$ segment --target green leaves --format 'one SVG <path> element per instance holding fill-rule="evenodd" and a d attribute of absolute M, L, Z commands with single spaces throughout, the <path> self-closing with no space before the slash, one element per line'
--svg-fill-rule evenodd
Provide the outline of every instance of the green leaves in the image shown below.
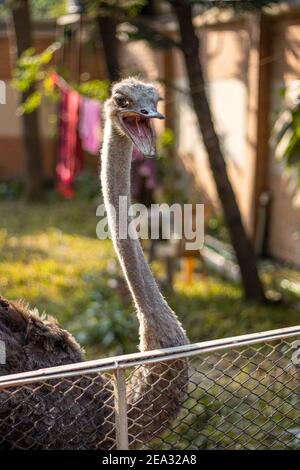
<path fill-rule="evenodd" d="M 168 35 L 163 33 L 157 29 L 152 25 L 141 19 L 137 18 L 133 18 L 127 23 L 123 23 L 119 30 L 119 36 L 131 41 L 135 41 L 139 40 L 148 41 L 153 49 L 164 49 L 179 48 L 179 42 L 173 39 Z"/>
<path fill-rule="evenodd" d="M 59 93 L 55 87 L 51 76 L 54 69 L 52 62 L 55 53 L 61 46 L 61 42 L 55 42 L 38 55 L 33 47 L 24 52 L 18 61 L 13 74 L 12 86 L 19 92 L 29 94 L 24 101 L 18 108 L 18 114 L 29 113 L 34 112 L 40 105 L 44 96 L 54 102 L 58 100 Z M 108 80 L 90 80 L 82 83 L 78 85 L 74 84 L 73 87 L 81 94 L 100 101 L 104 101 L 108 98 L 110 83 Z"/>
<path fill-rule="evenodd" d="M 38 55 L 34 48 L 30 48 L 25 51 L 17 62 L 17 65 L 13 73 L 13 77 L 12 84 L 15 89 L 20 92 L 26 92 L 36 83 L 41 81 L 45 78 L 47 71 L 45 67 L 49 65 L 54 57 L 54 53 L 62 46 L 59 42 L 55 42 Z"/>
<path fill-rule="evenodd" d="M 80 84 L 77 88 L 78 92 L 87 97 L 99 100 L 100 101 L 104 101 L 108 98 L 109 94 L 110 83 L 109 80 L 92 80 L 90 81 L 84 82 Z"/>
<path fill-rule="evenodd" d="M 12 86 L 18 91 L 22 93 L 29 93 L 24 102 L 18 107 L 17 112 L 20 115 L 33 112 L 39 107 L 42 101 L 43 94 L 55 97 L 54 90 L 50 91 L 49 82 L 49 69 L 46 68 L 51 62 L 54 57 L 54 53 L 62 46 L 59 42 L 55 42 L 38 55 L 34 48 L 30 48 L 25 51 L 19 59 L 13 74 Z M 35 90 L 35 85 L 40 85 L 39 90 Z"/>
<path fill-rule="evenodd" d="M 66 6 L 67 0 L 31 0 L 30 4 L 32 16 L 35 18 L 56 18 L 62 15 L 66 14 Z"/>
<path fill-rule="evenodd" d="M 199 5 L 207 9 L 214 7 L 219 8 L 231 8 L 238 12 L 244 12 L 256 10 L 259 10 L 265 7 L 269 6 L 273 4 L 279 3 L 280 0 L 212 0 L 186 0 L 192 4 Z M 174 2 L 174 0 L 170 0 L 170 4 Z"/>
<path fill-rule="evenodd" d="M 34 111 L 40 106 L 42 97 L 42 93 L 38 91 L 36 91 L 29 95 L 29 96 L 18 108 L 18 114 L 30 113 Z"/>
<path fill-rule="evenodd" d="M 157 140 L 157 144 L 159 151 L 163 151 L 167 148 L 166 147 L 172 146 L 174 143 L 175 137 L 173 132 L 172 129 L 168 128 L 167 128 L 158 136 Z"/>
<path fill-rule="evenodd" d="M 300 185 L 300 103 L 298 99 L 291 104 L 291 100 L 287 101 L 290 105 L 285 104 L 285 106 L 280 113 L 274 124 L 272 135 L 272 142 L 275 148 L 275 157 L 284 163 L 287 169 L 293 170 L 298 173 L 298 180 Z"/>

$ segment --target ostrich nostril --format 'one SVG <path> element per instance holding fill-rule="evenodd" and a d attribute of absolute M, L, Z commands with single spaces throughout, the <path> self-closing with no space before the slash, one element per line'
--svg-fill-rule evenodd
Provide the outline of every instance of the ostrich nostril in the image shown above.
<path fill-rule="evenodd" d="M 141 109 L 141 113 L 147 115 L 148 113 L 149 112 L 145 109 Z"/>

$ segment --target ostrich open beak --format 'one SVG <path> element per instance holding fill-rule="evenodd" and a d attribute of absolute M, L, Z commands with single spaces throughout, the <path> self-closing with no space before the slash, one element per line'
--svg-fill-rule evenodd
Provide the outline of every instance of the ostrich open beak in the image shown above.
<path fill-rule="evenodd" d="M 151 121 L 153 118 L 164 119 L 164 116 L 156 110 L 149 110 L 146 115 L 138 112 L 124 111 L 120 116 L 120 121 L 123 129 L 143 155 L 150 158 L 155 158 L 155 132 Z"/>

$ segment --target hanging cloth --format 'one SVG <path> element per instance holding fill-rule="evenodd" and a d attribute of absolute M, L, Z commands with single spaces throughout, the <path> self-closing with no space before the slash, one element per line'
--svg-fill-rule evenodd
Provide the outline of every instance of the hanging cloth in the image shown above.
<path fill-rule="evenodd" d="M 93 99 L 87 98 L 82 98 L 80 114 L 79 134 L 80 134 L 82 144 L 82 148 L 88 152 L 95 155 L 99 153 L 101 142 L 101 105 L 99 101 Z"/>
<path fill-rule="evenodd" d="M 80 96 L 78 92 L 67 87 L 65 87 L 61 92 L 59 135 L 59 152 L 58 161 L 56 166 L 56 170 L 58 181 L 57 189 L 65 198 L 72 198 L 75 194 L 73 184 L 76 176 L 82 169 L 83 163 L 82 154 L 78 131 L 78 126 L 80 107 Z"/>

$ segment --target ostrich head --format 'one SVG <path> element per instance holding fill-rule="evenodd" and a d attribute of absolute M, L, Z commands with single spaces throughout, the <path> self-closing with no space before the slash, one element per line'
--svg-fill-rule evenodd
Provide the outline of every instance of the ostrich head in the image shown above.
<path fill-rule="evenodd" d="M 157 104 L 160 99 L 158 92 L 153 85 L 142 82 L 134 78 L 127 78 L 113 85 L 111 97 L 106 103 L 106 111 L 107 117 L 111 120 L 113 125 L 118 129 L 120 133 L 127 136 L 141 152 L 144 156 L 151 157 L 155 157 L 155 133 L 151 121 L 153 118 L 164 119 L 163 115 L 157 111 Z"/>

